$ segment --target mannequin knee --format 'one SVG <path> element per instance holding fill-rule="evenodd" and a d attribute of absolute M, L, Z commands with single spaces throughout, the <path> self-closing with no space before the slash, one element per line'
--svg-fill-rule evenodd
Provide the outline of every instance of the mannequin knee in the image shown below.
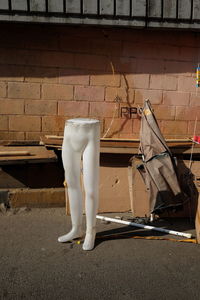
<path fill-rule="evenodd" d="M 72 176 L 65 176 L 65 180 L 67 184 L 68 189 L 69 188 L 78 189 L 80 188 L 80 179 L 77 178 Z"/>
<path fill-rule="evenodd" d="M 85 193 L 85 194 L 87 201 L 91 201 L 92 202 L 96 201 L 96 200 L 98 197 L 98 191 L 95 191 L 91 189 L 90 190 L 86 190 Z"/>

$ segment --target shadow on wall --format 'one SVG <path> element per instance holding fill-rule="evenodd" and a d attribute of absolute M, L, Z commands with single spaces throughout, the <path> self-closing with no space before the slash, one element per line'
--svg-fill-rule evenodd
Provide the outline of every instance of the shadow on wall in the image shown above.
<path fill-rule="evenodd" d="M 33 131 L 27 121 L 27 139 L 35 136 L 29 132 L 62 132 L 65 119 L 69 117 L 97 117 L 103 121 L 102 132 L 106 132 L 114 115 L 117 120 L 113 124 L 113 128 L 107 136 L 113 137 L 138 136 L 139 120 L 130 120 L 120 117 L 120 106 L 141 106 L 145 98 L 149 98 L 155 109 L 158 119 L 167 121 L 163 128 L 169 127 L 173 131 L 170 121 L 179 121 L 175 134 L 183 135 L 186 130 L 192 131 L 195 109 L 189 111 L 190 120 L 180 107 L 176 110 L 177 106 L 195 107 L 200 96 L 196 92 L 194 73 L 200 57 L 200 40 L 198 32 L 138 30 L 115 28 L 44 25 L 14 24 L 1 24 L 0 31 L 1 35 L 0 58 L 0 104 L 1 112 L 10 116 L 1 129 L 5 131 L 23 131 L 23 127 L 16 122 L 20 115 L 41 117 L 32 121 L 36 125 Z M 189 125 L 180 121 L 191 121 Z M 158 109 L 160 105 L 164 105 L 163 110 Z M 8 99 L 7 104 L 2 102 Z M 172 134 L 166 130 L 166 134 Z"/>

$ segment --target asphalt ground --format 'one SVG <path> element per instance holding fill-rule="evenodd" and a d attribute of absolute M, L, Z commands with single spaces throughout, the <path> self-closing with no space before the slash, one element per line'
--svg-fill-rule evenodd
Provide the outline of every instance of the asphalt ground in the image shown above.
<path fill-rule="evenodd" d="M 169 240 L 158 240 L 134 239 L 133 236 L 153 236 L 165 238 L 176 238 L 141 229 L 140 230 L 122 225 L 97 221 L 97 236 L 95 248 L 91 251 L 82 251 L 82 244 L 77 242 L 61 244 L 57 242 L 57 237 L 68 232 L 71 226 L 70 217 L 65 216 L 65 208 L 39 209 L 12 211 L 0 215 L 0 299 L 75 299 L 79 300 L 86 299 L 113 299 L 117 300 L 132 299 L 137 300 L 152 299 L 200 299 L 200 245 L 192 243 L 177 242 Z M 158 220 L 156 225 L 178 230 L 182 230 L 195 233 L 194 226 L 187 220 L 171 220 Z M 126 220 L 130 214 L 107 214 L 107 216 L 122 216 Z"/>

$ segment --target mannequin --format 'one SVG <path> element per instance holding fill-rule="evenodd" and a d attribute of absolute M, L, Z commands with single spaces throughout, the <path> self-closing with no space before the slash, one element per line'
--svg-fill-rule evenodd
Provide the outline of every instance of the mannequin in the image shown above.
<path fill-rule="evenodd" d="M 83 159 L 83 180 L 85 192 L 86 231 L 85 239 L 83 245 L 83 250 L 92 250 L 94 247 L 96 232 L 96 216 L 98 208 L 99 161 L 100 133 L 100 124 L 99 120 L 91 119 L 84 119 L 80 118 L 78 119 L 73 119 L 67 120 L 65 125 L 62 152 L 62 158 L 65 174 L 65 180 L 67 184 L 70 207 L 72 226 L 72 228 L 70 232 L 58 238 L 58 242 L 67 242 L 83 236 L 82 226 L 83 200 L 80 180 L 81 158 Z"/>

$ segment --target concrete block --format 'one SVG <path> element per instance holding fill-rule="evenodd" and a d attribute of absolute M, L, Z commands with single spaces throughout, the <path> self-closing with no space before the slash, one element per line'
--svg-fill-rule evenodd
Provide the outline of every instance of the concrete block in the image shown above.
<path fill-rule="evenodd" d="M 79 0 L 73 0 L 69 1 L 67 0 L 65 1 L 66 5 L 66 13 L 81 13 L 81 1 Z"/>
<path fill-rule="evenodd" d="M 130 1 L 128 0 L 116 0 L 116 15 L 119 16 L 129 16 L 130 14 Z"/>
<path fill-rule="evenodd" d="M 175 20 L 176 16 L 176 5 L 177 1 L 175 0 L 165 0 L 163 3 L 163 17 L 167 19 L 174 18 Z"/>
<path fill-rule="evenodd" d="M 5 10 L 9 9 L 9 7 L 8 0 L 1 0 L 0 3 L 0 9 L 5 9 Z"/>
<path fill-rule="evenodd" d="M 55 0 L 57 1 L 53 0 L 48 0 L 48 11 L 51 12 L 63 13 L 63 0 Z"/>
<path fill-rule="evenodd" d="M 11 2 L 12 6 L 12 10 L 14 10 L 27 11 L 28 7 L 27 6 L 27 1 L 25 0 L 12 0 Z"/>
<path fill-rule="evenodd" d="M 113 15 L 114 13 L 114 1 L 112 0 L 100 0 L 100 14 L 103 15 Z"/>
<path fill-rule="evenodd" d="M 200 1 L 198 0 L 193 0 L 193 19 L 195 19 L 199 20 L 200 18 Z"/>
<path fill-rule="evenodd" d="M 46 1 L 44 0 L 30 0 L 30 11 L 37 12 L 45 12 L 46 10 Z"/>
<path fill-rule="evenodd" d="M 8 200 L 11 208 L 26 207 L 32 207 L 30 208 L 39 207 L 61 207 L 65 206 L 65 192 L 64 188 L 51 188 L 47 189 L 43 188 L 45 189 L 17 189 L 9 190 Z"/>
<path fill-rule="evenodd" d="M 83 0 L 83 13 L 89 15 L 96 15 L 98 11 L 97 2 L 96 0 Z"/>
<path fill-rule="evenodd" d="M 161 0 L 149 0 L 149 17 L 158 18 L 162 17 L 161 16 Z"/>
<path fill-rule="evenodd" d="M 178 2 L 178 18 L 181 19 L 190 19 L 191 13 L 191 0 L 182 0 Z"/>
<path fill-rule="evenodd" d="M 132 0 L 132 16 L 139 17 L 145 17 L 146 15 L 146 0 Z"/>

